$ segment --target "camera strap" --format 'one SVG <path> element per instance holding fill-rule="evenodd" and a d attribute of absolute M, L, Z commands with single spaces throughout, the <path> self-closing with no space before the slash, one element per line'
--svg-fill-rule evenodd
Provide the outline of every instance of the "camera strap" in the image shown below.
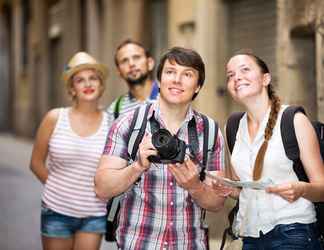
<path fill-rule="evenodd" d="M 196 122 L 194 118 L 194 116 L 188 123 L 188 133 L 189 149 L 190 153 L 196 158 L 199 151 L 199 144 L 197 131 Z"/>
<path fill-rule="evenodd" d="M 205 172 L 207 164 L 208 157 L 208 153 L 214 149 L 216 139 L 218 135 L 218 124 L 212 119 L 202 114 L 200 114 L 202 119 L 203 119 L 203 157 L 201 165 L 200 175 L 200 179 L 202 182 L 205 178 Z M 197 157 L 199 150 L 199 144 L 196 125 L 196 122 L 194 118 L 193 118 L 189 121 L 188 126 L 188 130 L 189 148 L 190 152 L 197 161 Z"/>
<path fill-rule="evenodd" d="M 194 120 L 194 116 L 188 123 L 188 131 L 189 149 L 191 154 L 199 164 L 201 167 L 199 175 L 199 178 L 202 182 L 205 178 L 205 174 L 206 164 L 207 160 L 205 159 L 207 156 L 205 141 L 206 141 L 206 137 L 207 135 L 208 138 L 208 134 L 206 135 L 205 131 L 205 127 L 207 126 L 208 128 L 208 121 L 206 125 L 205 123 L 205 119 L 204 122 L 204 131 L 203 150 L 203 160 L 202 164 L 200 163 L 198 159 L 199 145 L 197 130 L 195 118 Z"/>
<path fill-rule="evenodd" d="M 153 113 L 149 120 L 151 129 L 151 133 L 153 134 L 159 130 L 160 129 L 160 125 L 158 121 L 156 120 L 154 115 L 155 111 L 153 111 Z"/>
<path fill-rule="evenodd" d="M 205 130 L 204 132 L 203 151 L 203 161 L 201 165 L 200 163 L 197 156 L 199 151 L 199 144 L 197 131 L 196 122 L 194 118 L 194 116 L 188 123 L 188 137 L 189 145 L 188 145 L 190 153 L 199 164 L 201 167 L 199 175 L 199 178 L 202 182 L 205 178 L 205 172 L 206 166 L 204 161 L 205 155 Z M 205 123 L 204 126 L 205 128 Z"/>

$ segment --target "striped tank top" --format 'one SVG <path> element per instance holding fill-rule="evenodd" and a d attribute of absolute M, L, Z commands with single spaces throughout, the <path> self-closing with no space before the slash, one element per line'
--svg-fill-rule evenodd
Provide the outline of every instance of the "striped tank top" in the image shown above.
<path fill-rule="evenodd" d="M 48 155 L 47 163 L 49 170 L 48 178 L 45 184 L 42 199 L 45 206 L 59 213 L 70 216 L 81 218 L 92 216 L 101 216 L 106 214 L 106 201 L 99 199 L 96 195 L 94 189 L 94 177 L 101 156 L 103 151 L 108 132 L 107 119 L 107 115 L 104 111 L 100 127 L 93 135 L 85 137 L 81 137 L 72 130 L 69 119 L 69 112 L 70 108 L 61 108 L 59 112 L 59 117 L 55 128 L 49 142 Z"/>

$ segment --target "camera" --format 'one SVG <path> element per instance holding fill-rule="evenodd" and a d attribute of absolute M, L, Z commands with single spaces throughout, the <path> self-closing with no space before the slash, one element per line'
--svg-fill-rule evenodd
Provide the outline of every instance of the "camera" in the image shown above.
<path fill-rule="evenodd" d="M 154 163 L 161 163 L 165 164 L 172 163 L 183 163 L 184 161 L 186 149 L 186 143 L 182 140 L 171 134 L 168 130 L 164 129 L 158 129 L 152 136 L 152 143 L 158 152 L 157 156 L 153 155 L 149 156 L 148 160 Z"/>

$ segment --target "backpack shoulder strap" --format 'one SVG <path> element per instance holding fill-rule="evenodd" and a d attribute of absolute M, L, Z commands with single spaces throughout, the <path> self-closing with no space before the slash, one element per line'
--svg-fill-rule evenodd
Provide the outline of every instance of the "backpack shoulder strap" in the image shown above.
<path fill-rule="evenodd" d="M 202 167 L 199 174 L 199 179 L 203 182 L 206 176 L 205 170 L 207 165 L 208 156 L 208 152 L 212 151 L 214 149 L 217 136 L 218 136 L 218 123 L 209 117 L 204 115 L 200 113 L 201 116 L 203 120 L 203 154 Z M 195 151 L 199 148 L 199 143 L 198 139 L 196 123 L 194 119 L 194 118 L 188 122 L 188 130 L 189 144 L 191 144 L 194 152 Z M 208 225 L 205 223 L 206 211 L 205 209 L 202 209 L 201 214 L 201 221 L 202 225 L 205 230 L 208 230 Z"/>
<path fill-rule="evenodd" d="M 218 129 L 218 124 L 212 119 L 202 114 L 200 114 L 203 120 L 203 153 L 202 166 L 199 176 L 200 174 L 200 179 L 202 182 L 205 178 L 205 171 L 207 163 L 208 157 L 208 152 L 210 152 L 215 146 L 215 137 L 217 137 Z M 188 122 L 188 131 L 189 143 L 191 146 L 192 155 L 193 153 L 196 157 L 199 147 L 199 143 L 198 139 L 196 123 L 194 118 Z"/>
<path fill-rule="evenodd" d="M 230 151 L 230 153 L 232 153 L 236 139 L 236 135 L 238 130 L 240 121 L 244 114 L 244 112 L 234 112 L 228 119 L 226 125 L 226 132 L 225 130 L 227 144 Z M 220 250 L 223 250 L 225 246 L 227 235 L 228 235 L 233 239 L 237 239 L 238 237 L 233 233 L 233 229 L 232 228 L 234 219 L 239 209 L 239 201 L 237 200 L 234 207 L 231 209 L 228 215 L 229 226 L 224 230 L 222 238 Z"/>
<path fill-rule="evenodd" d="M 232 153 L 234 146 L 236 138 L 236 135 L 239 127 L 239 123 L 244 114 L 244 112 L 236 112 L 232 114 L 231 115 L 228 119 L 226 125 L 226 139 L 230 153 Z"/>
<path fill-rule="evenodd" d="M 294 127 L 294 115 L 299 112 L 306 114 L 305 110 L 300 106 L 288 106 L 284 111 L 282 115 L 280 126 L 281 134 L 285 152 L 288 158 L 293 161 L 299 159 L 299 155 L 300 153 Z"/>
<path fill-rule="evenodd" d="M 121 104 L 124 98 L 124 96 L 122 95 L 117 99 L 114 109 L 114 119 L 117 119 L 119 116 L 120 112 Z"/>
<path fill-rule="evenodd" d="M 135 160 L 136 155 L 139 145 L 142 140 L 143 136 L 144 136 L 147 123 L 147 118 L 149 110 L 152 104 L 150 103 L 146 105 L 142 105 L 136 109 L 129 130 L 131 131 L 129 135 L 128 142 L 128 153 L 131 159 Z"/>
<path fill-rule="evenodd" d="M 215 146 L 217 139 L 216 139 L 218 135 L 218 123 L 214 120 L 209 117 L 202 114 L 201 115 L 201 116 L 203 120 L 204 131 L 203 146 L 203 165 L 206 166 L 207 164 L 208 156 L 208 152 L 212 151 L 215 147 Z"/>

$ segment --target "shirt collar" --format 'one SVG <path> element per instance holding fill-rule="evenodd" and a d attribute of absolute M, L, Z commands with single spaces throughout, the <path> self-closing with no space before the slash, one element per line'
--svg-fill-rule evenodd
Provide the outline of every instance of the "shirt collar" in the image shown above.
<path fill-rule="evenodd" d="M 159 87 L 157 81 L 154 80 L 152 84 L 152 87 L 151 92 L 149 96 L 144 102 L 146 102 L 152 100 L 156 100 L 158 98 L 159 94 Z M 128 92 L 129 97 L 131 100 L 135 99 L 135 98 L 129 90 Z"/>
<path fill-rule="evenodd" d="M 160 104 L 159 100 L 155 102 L 152 105 L 148 114 L 148 119 L 152 117 L 153 114 L 154 116 L 154 117 L 158 122 L 164 126 L 165 126 L 164 122 L 163 122 L 161 113 Z M 197 122 L 198 122 L 193 109 L 191 105 L 190 105 L 185 117 L 185 118 L 181 126 L 182 128 L 183 124 L 188 123 L 191 119 L 195 119 L 197 124 Z"/>
<path fill-rule="evenodd" d="M 156 100 L 159 94 L 159 87 L 157 81 L 153 81 L 153 84 L 150 96 L 150 98 L 149 96 L 150 100 Z"/>

